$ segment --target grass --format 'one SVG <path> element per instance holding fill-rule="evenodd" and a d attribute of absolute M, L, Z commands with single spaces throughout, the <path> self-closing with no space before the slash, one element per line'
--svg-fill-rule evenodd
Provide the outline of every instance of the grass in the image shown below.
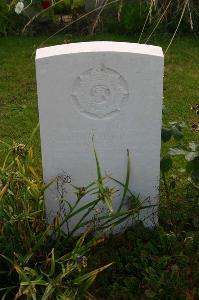
<path fill-rule="evenodd" d="M 38 121 L 38 114 L 35 73 L 34 54 L 35 50 L 45 39 L 45 37 L 34 38 L 26 37 L 21 38 L 17 37 L 0 38 L 0 103 L 1 107 L 0 112 L 0 139 L 6 141 L 10 141 L 14 140 L 18 142 L 27 140 Z M 165 58 L 164 102 L 166 109 L 166 113 L 164 117 L 164 122 L 175 121 L 185 121 L 190 127 L 194 122 L 198 122 L 198 116 L 191 111 L 191 106 L 199 103 L 199 67 L 199 58 L 198 54 L 199 46 L 199 39 L 192 37 L 180 37 L 175 40 Z M 119 36 L 102 35 L 94 37 L 74 37 L 62 36 L 56 37 L 48 41 L 48 45 L 60 44 L 69 39 L 72 42 L 88 40 L 108 40 L 136 42 L 136 38 L 123 37 Z M 154 39 L 151 43 L 162 46 L 164 50 L 169 43 L 169 37 L 159 38 Z M 40 143 L 38 135 L 35 142 L 36 146 L 36 163 L 41 166 L 40 151 Z M 187 130 L 186 140 L 198 140 L 199 134 L 197 133 L 189 134 Z"/>
<path fill-rule="evenodd" d="M 169 201 L 164 201 L 164 196 L 160 202 L 159 221 L 160 227 L 152 231 L 144 228 L 139 223 L 134 229 L 130 229 L 122 235 L 116 237 L 112 237 L 99 247 L 95 248 L 88 256 L 90 271 L 113 261 L 113 266 L 104 273 L 99 276 L 91 292 L 100 300 L 110 299 L 119 300 L 131 299 L 184 300 L 197 300 L 199 281 L 198 263 L 199 243 L 198 194 L 192 190 L 180 188 L 175 195 L 171 194 Z M 9 142 L 13 140 L 20 142 L 27 141 L 38 121 L 38 117 L 34 60 L 34 49 L 46 38 L 24 38 L 10 37 L 0 39 L 0 102 L 1 106 L 0 113 L 0 139 Z M 189 108 L 199 102 L 199 59 L 198 55 L 199 40 L 193 37 L 183 37 L 175 40 L 165 59 L 165 80 L 164 91 L 166 111 L 164 121 L 165 125 L 170 121 L 185 121 L 190 128 L 193 122 L 198 122 L 198 116 Z M 21 257 L 27 254 L 22 249 L 30 239 L 29 232 L 26 239 L 21 235 L 20 222 L 16 221 L 19 226 L 13 226 L 13 219 L 10 215 L 6 223 L 1 222 L 2 227 L 8 223 L 10 238 L 5 234 L 1 236 L 3 249 L 12 243 L 13 249 L 9 255 L 15 257 L 14 264 L 16 270 L 16 252 L 20 254 L 19 264 L 23 264 Z M 31 196 L 25 196 L 31 189 L 24 186 L 26 193 L 25 195 L 16 180 L 16 187 L 20 192 L 5 194 L 11 200 L 9 208 L 22 203 L 18 200 L 26 199 L 29 209 Z M 34 141 L 34 148 L 36 152 L 35 166 L 41 171 L 40 141 L 38 134 Z M 75 41 L 90 40 L 90 37 L 84 38 L 61 36 L 50 40 L 49 44 L 63 43 L 65 39 Z M 103 36 L 94 37 L 101 40 L 135 41 L 138 39 L 116 36 Z M 165 50 L 169 42 L 169 37 L 157 38 L 150 43 L 162 46 Z M 19 228 L 19 237 L 24 242 L 19 244 L 19 250 L 12 242 L 13 232 Z M 199 135 L 187 129 L 185 135 L 185 143 L 192 140 L 198 140 Z M 33 227 L 33 243 L 40 241 L 34 234 L 43 235 L 43 231 L 36 233 Z M 44 248 L 40 248 L 42 257 L 47 257 L 46 242 Z M 14 277 L 17 287 L 19 284 L 18 275 L 14 273 Z M 60 246 L 65 248 L 66 240 L 61 240 Z M 28 265 L 24 264 L 24 270 L 32 266 L 32 260 Z M 5 155 L 3 150 L 0 154 L 0 161 Z M 166 152 L 167 144 L 162 147 L 162 152 Z M 35 189 L 32 180 L 29 181 L 31 188 Z M 38 259 L 38 253 L 34 252 L 34 259 Z M 7 286 L 7 277 L 5 276 L 5 286 Z M 7 264 L 8 274 L 13 272 L 14 267 L 10 273 Z M 10 213 L 12 216 L 12 210 L 8 209 Z M 14 282 L 8 282 L 11 286 Z M 36 198 L 35 204 L 39 203 Z M 28 250 L 28 254 L 33 250 Z"/>
<path fill-rule="evenodd" d="M 87 299 L 103 300 L 107 299 L 122 300 L 139 299 L 170 300 L 178 299 L 183 300 L 198 299 L 199 288 L 199 220 L 198 216 L 199 206 L 198 198 L 193 189 L 188 197 L 181 189 L 181 197 L 167 202 L 165 207 L 161 200 L 159 215 L 159 226 L 151 230 L 138 223 L 121 235 L 107 237 L 105 232 L 99 235 L 95 222 L 89 222 L 89 229 L 77 240 L 71 238 L 71 233 L 63 233 L 61 229 L 62 219 L 57 215 L 53 223 L 48 226 L 45 220 L 45 214 L 43 194 L 45 187 L 32 166 L 33 152 L 31 147 L 24 147 L 11 148 L 9 152 L 13 159 L 11 164 L 7 162 L 4 167 L 0 169 L 0 181 L 4 184 L 0 191 L 0 215 L 1 219 L 0 226 L 0 298 L 5 299 L 37 299 L 66 299 L 70 300 Z M 87 192 L 95 195 L 95 205 L 101 201 L 107 200 L 107 191 L 109 196 L 112 189 L 108 190 L 102 181 L 99 161 L 95 152 L 97 171 L 97 180 L 87 187 L 76 189 L 77 204 Z M 103 216 L 101 220 L 107 227 L 107 222 L 112 225 L 114 220 L 116 225 L 124 214 L 133 215 L 139 208 L 139 204 L 136 200 L 131 210 L 117 214 L 106 215 L 106 221 Z M 79 208 L 75 204 L 65 216 L 66 220 L 79 212 Z M 93 201 L 88 204 L 93 210 Z M 124 186 L 124 196 L 126 199 L 126 190 Z M 94 286 L 87 290 L 95 280 Z M 128 186 L 128 174 L 125 185 Z M 97 297 L 91 297 L 89 292 Z M 57 239 L 54 238 L 57 233 Z"/>
<path fill-rule="evenodd" d="M 198 286 L 199 282 L 198 261 L 198 249 L 199 235 L 194 235 L 189 232 L 183 234 L 171 232 L 166 232 L 160 228 L 154 231 L 144 229 L 139 225 L 127 231 L 122 235 L 117 238 L 113 237 L 100 246 L 93 252 L 91 257 L 95 257 L 92 267 L 110 260 L 114 261 L 113 266 L 104 273 L 99 275 L 92 289 L 93 293 L 98 300 L 110 299 L 111 300 L 146 300 L 150 299 L 159 300 L 193 300 L 198 299 Z"/>

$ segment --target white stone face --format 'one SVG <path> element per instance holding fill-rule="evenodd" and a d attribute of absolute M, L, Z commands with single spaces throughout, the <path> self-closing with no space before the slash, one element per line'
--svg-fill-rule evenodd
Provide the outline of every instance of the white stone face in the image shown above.
<path fill-rule="evenodd" d="M 96 178 L 96 167 L 92 143 L 93 135 L 96 149 L 103 173 L 110 175 L 122 182 L 125 182 L 127 158 L 126 152 L 129 148 L 131 160 L 131 166 L 130 189 L 143 200 L 150 196 L 150 203 L 158 203 L 160 162 L 161 129 L 163 84 L 163 56 L 161 48 L 153 46 L 128 43 L 112 42 L 88 42 L 63 45 L 38 49 L 36 56 L 36 63 L 42 154 L 44 181 L 48 182 L 56 176 L 65 174 L 65 183 L 63 188 L 62 183 L 53 184 L 46 194 L 46 207 L 50 222 L 59 208 L 56 200 L 62 192 L 71 204 L 74 200 L 70 183 L 76 186 L 84 186 Z M 141 217 L 145 222 L 146 226 L 154 225 L 154 216 L 150 216 L 152 211 L 150 208 L 142 212 Z M 120 191 L 115 198 L 114 208 L 117 207 L 121 199 L 121 186 L 116 186 Z M 93 198 L 83 197 L 82 204 L 86 203 Z M 74 219 L 70 224 L 71 228 L 77 223 L 78 219 Z"/>

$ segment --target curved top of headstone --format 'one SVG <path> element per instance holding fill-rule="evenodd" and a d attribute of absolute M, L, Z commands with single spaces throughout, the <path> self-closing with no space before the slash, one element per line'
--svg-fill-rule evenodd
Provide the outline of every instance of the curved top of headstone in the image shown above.
<path fill-rule="evenodd" d="M 133 43 L 122 42 L 102 41 L 96 41 L 92 42 L 87 42 L 73 43 L 53 46 L 37 49 L 36 54 L 36 60 L 39 59 L 68 54 L 86 53 L 93 52 L 112 52 L 131 53 L 163 57 L 163 52 L 161 47 L 143 44 Z"/>

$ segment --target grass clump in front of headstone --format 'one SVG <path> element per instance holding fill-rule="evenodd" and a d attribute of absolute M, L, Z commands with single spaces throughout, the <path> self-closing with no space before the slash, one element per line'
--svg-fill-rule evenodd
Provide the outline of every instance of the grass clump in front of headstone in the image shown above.
<path fill-rule="evenodd" d="M 30 299 L 92 299 L 93 295 L 98 299 L 162 299 L 177 299 L 177 297 L 197 299 L 198 291 L 199 262 L 198 251 L 199 239 L 198 230 L 199 226 L 198 217 L 199 208 L 198 203 L 199 195 L 196 181 L 189 182 L 182 188 L 180 196 L 167 174 L 172 170 L 168 161 L 162 162 L 162 172 L 169 187 L 165 194 L 165 201 L 160 201 L 159 214 L 159 224 L 152 229 L 143 227 L 142 222 L 136 222 L 133 227 L 128 228 L 125 232 L 107 236 L 108 232 L 122 222 L 136 215 L 142 208 L 139 199 L 132 196 L 128 189 L 128 184 L 130 173 L 130 158 L 128 152 L 126 178 L 124 184 L 120 183 L 124 188 L 122 199 L 134 200 L 126 211 L 121 204 L 116 213 L 112 212 L 112 205 L 114 190 L 106 186 L 95 148 L 94 153 L 96 161 L 97 179 L 86 187 L 75 187 L 78 203 L 89 192 L 96 195 L 95 203 L 91 203 L 77 210 L 74 204 L 69 213 L 65 215 L 65 219 L 61 219 L 61 212 L 56 215 L 52 224 L 47 224 L 45 215 L 44 192 L 49 186 L 44 184 L 34 167 L 34 157 L 31 142 L 36 129 L 26 144 L 17 144 L 11 145 L 4 143 L 8 150 L 0 170 L 0 230 L 1 234 L 0 239 L 0 294 L 3 299 L 16 299 L 26 297 Z M 108 216 L 100 215 L 91 220 L 82 219 L 73 231 L 69 233 L 63 231 L 61 225 L 80 212 L 88 213 L 89 209 L 96 210 L 98 202 L 103 202 L 107 206 Z M 82 225 L 86 229 L 80 237 L 71 237 Z M 196 152 L 195 157 L 191 156 L 191 161 L 198 157 Z M 163 131 L 164 139 L 168 141 L 168 131 L 166 139 Z M 191 180 L 197 180 L 194 175 Z M 189 167 L 187 176 L 191 171 Z M 93 288 L 89 287 L 94 283 Z"/>
<path fill-rule="evenodd" d="M 162 129 L 162 139 L 163 143 L 167 143 L 171 140 L 176 143 L 161 160 L 161 178 L 162 182 L 161 191 L 161 200 L 159 206 L 159 224 L 152 230 L 143 226 L 142 222 L 138 222 L 131 228 L 127 229 L 125 233 L 118 235 L 117 238 L 113 237 L 100 246 L 94 254 L 95 258 L 91 265 L 93 267 L 101 263 L 106 263 L 111 256 L 115 264 L 104 274 L 99 276 L 94 285 L 93 290 L 97 298 L 101 299 L 105 299 L 108 294 L 108 299 L 197 299 L 199 292 L 199 195 L 199 147 L 198 143 L 190 143 L 186 146 L 183 146 L 183 124 L 173 123 L 171 125 Z M 174 157 L 186 157 L 180 164 L 184 167 L 183 176 L 183 180 L 179 176 L 175 176 Z"/>
<path fill-rule="evenodd" d="M 45 212 L 44 197 L 45 190 L 49 188 L 52 182 L 45 185 L 33 165 L 34 157 L 31 142 L 37 130 L 37 126 L 26 144 L 16 144 L 10 145 L 5 142 L 1 142 L 7 147 L 7 154 L 0 168 L 0 264 L 0 294 L 3 299 L 15 299 L 27 297 L 29 299 L 93 299 L 89 289 L 99 273 L 103 271 L 112 265 L 112 259 L 108 264 L 103 264 L 91 270 L 86 267 L 90 258 L 91 249 L 96 249 L 100 243 L 103 243 L 108 233 L 117 226 L 138 213 L 141 209 L 146 208 L 128 191 L 128 184 L 130 169 L 130 159 L 127 155 L 127 172 L 121 206 L 114 212 L 112 208 L 114 189 L 109 187 L 104 183 L 105 179 L 101 174 L 100 166 L 95 148 L 94 152 L 97 170 L 97 179 L 86 187 L 74 187 L 77 199 L 74 204 L 67 202 L 70 208 L 68 212 L 63 215 L 61 209 L 55 216 L 52 224 L 47 224 Z M 66 224 L 72 218 L 80 213 L 84 215 L 70 232 L 63 231 L 62 225 Z M 89 212 L 95 211 L 102 202 L 107 208 L 108 214 L 98 215 L 96 219 L 87 219 Z M 88 192 L 96 197 L 93 201 L 79 207 L 77 206 Z M 123 210 L 123 203 L 126 198 L 131 202 L 131 207 Z M 77 232 L 80 228 L 83 232 L 80 236 Z M 59 199 L 63 205 L 64 199 Z"/>

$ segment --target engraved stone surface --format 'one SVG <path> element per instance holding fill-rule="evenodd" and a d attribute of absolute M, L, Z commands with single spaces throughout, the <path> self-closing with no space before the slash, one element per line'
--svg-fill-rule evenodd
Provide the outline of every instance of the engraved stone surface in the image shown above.
<path fill-rule="evenodd" d="M 128 98 L 128 89 L 127 84 L 125 80 L 120 74 L 115 71 L 105 67 L 106 66 L 101 65 L 101 66 L 88 70 L 84 72 L 76 79 L 74 84 L 73 89 L 72 97 L 77 108 L 81 113 L 88 117 L 96 119 L 102 119 L 107 117 L 111 117 L 117 115 L 120 111 L 121 107 Z"/>
<path fill-rule="evenodd" d="M 117 178 L 120 182 L 125 182 L 126 170 L 126 151 L 129 150 L 132 166 L 129 187 L 133 193 L 140 196 L 141 200 L 147 199 L 153 204 L 158 204 L 160 161 L 161 131 L 163 85 L 163 66 L 164 62 L 162 48 L 146 45 L 118 42 L 87 42 L 61 45 L 38 49 L 36 56 L 37 85 L 43 169 L 44 182 L 48 182 L 57 175 L 57 180 L 46 192 L 45 196 L 48 218 L 50 222 L 59 209 L 67 213 L 69 206 L 57 202 L 56 199 L 63 197 L 71 204 L 75 201 L 72 185 L 79 186 L 84 186 L 96 178 L 96 166 L 93 151 L 92 140 L 93 136 L 103 174 Z M 153 226 L 157 220 L 157 216 L 152 215 L 152 209 L 146 209 L 140 215 L 146 226 Z M 122 191 L 121 186 L 115 184 L 118 191 L 114 199 L 114 210 L 118 207 L 121 199 Z M 93 198 L 85 196 L 81 201 L 81 205 L 87 204 Z M 74 218 L 68 226 L 73 229 L 79 218 Z"/>

